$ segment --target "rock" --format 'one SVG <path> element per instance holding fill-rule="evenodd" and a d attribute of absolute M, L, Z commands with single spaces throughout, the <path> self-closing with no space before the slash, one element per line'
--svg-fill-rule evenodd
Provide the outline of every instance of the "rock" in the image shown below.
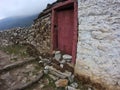
<path fill-rule="evenodd" d="M 17 33 L 13 33 L 14 36 L 17 36 Z"/>
<path fill-rule="evenodd" d="M 54 75 L 58 77 L 63 79 L 71 76 L 71 72 L 65 72 L 63 73 L 58 70 L 57 70 L 51 66 L 49 66 L 49 72 Z"/>
<path fill-rule="evenodd" d="M 88 90 L 92 90 L 89 86 L 88 89 Z"/>
<path fill-rule="evenodd" d="M 44 70 L 45 69 L 48 70 L 49 68 L 49 66 L 45 66 Z"/>
<path fill-rule="evenodd" d="M 118 81 L 118 85 L 120 86 L 120 81 Z"/>
<path fill-rule="evenodd" d="M 60 54 L 62 52 L 58 51 L 55 51 L 55 54 Z"/>
<path fill-rule="evenodd" d="M 70 85 L 71 86 L 75 88 L 79 87 L 77 86 L 79 85 L 75 82 Z"/>
<path fill-rule="evenodd" d="M 70 83 L 73 83 L 74 81 L 74 75 L 72 75 L 68 77 Z"/>
<path fill-rule="evenodd" d="M 43 61 L 39 61 L 39 63 L 43 63 Z"/>
<path fill-rule="evenodd" d="M 59 63 L 63 64 L 66 63 L 66 62 L 67 61 L 63 60 Z"/>
<path fill-rule="evenodd" d="M 59 80 L 55 82 L 56 87 L 66 87 L 68 84 L 68 80 L 66 79 L 59 79 Z"/>
<path fill-rule="evenodd" d="M 49 70 L 45 69 L 44 72 L 44 74 L 48 74 Z"/>
<path fill-rule="evenodd" d="M 45 85 L 44 84 L 40 84 L 40 88 L 42 89 Z"/>
<path fill-rule="evenodd" d="M 43 57 L 39 56 L 39 59 L 42 60 L 42 58 Z"/>
<path fill-rule="evenodd" d="M 63 68 L 65 66 L 62 64 L 60 64 L 60 67 Z"/>
<path fill-rule="evenodd" d="M 60 60 L 62 55 L 61 55 L 60 51 L 56 51 L 55 54 L 54 58 L 58 61 Z"/>
<path fill-rule="evenodd" d="M 64 60 L 71 61 L 72 60 L 72 56 L 67 54 L 63 55 L 63 57 Z"/>
<path fill-rule="evenodd" d="M 68 86 L 67 85 L 66 90 L 80 90 L 73 87 L 69 86 Z"/>

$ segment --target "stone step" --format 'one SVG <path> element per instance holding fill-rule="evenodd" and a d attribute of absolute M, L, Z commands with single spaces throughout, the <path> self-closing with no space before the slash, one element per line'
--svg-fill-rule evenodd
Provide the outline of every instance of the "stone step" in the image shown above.
<path fill-rule="evenodd" d="M 12 90 L 24 90 L 29 87 L 36 83 L 42 78 L 44 74 L 43 71 L 40 71 L 40 72 L 36 78 L 34 80 L 22 85 L 17 85 L 9 89 Z"/>
<path fill-rule="evenodd" d="M 60 72 L 65 72 L 66 70 L 70 72 L 74 73 L 74 65 L 73 65 L 70 63 L 66 63 L 62 64 L 58 61 L 54 59 L 51 61 L 51 65 L 58 70 L 62 71 Z M 62 66 L 61 67 L 61 65 L 62 65 Z"/>
<path fill-rule="evenodd" d="M 1 69 L 0 70 L 0 74 L 4 72 L 8 71 L 17 67 L 19 67 L 28 63 L 30 63 L 36 60 L 35 58 L 32 58 L 28 59 L 24 61 L 19 61 L 5 66 Z"/>
<path fill-rule="evenodd" d="M 72 74 L 71 72 L 65 71 L 64 73 L 59 71 L 59 70 L 56 69 L 52 66 L 47 66 L 47 71 L 48 69 L 49 73 L 54 75 L 58 77 L 63 79 L 66 78 L 70 77 Z"/>

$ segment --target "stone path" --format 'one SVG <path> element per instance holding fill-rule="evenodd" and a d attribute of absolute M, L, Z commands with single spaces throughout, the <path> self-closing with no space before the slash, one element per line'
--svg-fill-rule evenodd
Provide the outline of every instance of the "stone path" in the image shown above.
<path fill-rule="evenodd" d="M 14 67 L 14 68 L 0 74 L 0 90 L 14 90 L 15 87 L 21 87 L 25 85 L 27 83 L 35 80 L 40 72 L 39 67 L 40 66 L 36 64 L 36 61 L 28 63 L 25 64 L 25 65 L 18 67 Z M 20 61 L 14 61 L 14 62 L 10 60 L 11 56 L 6 54 L 7 53 L 5 53 L 1 51 L 0 52 L 0 69 L 4 69 L 2 68 L 10 66 L 10 64 L 11 64 L 15 65 L 13 64 Z M 24 61 L 23 59 L 22 61 Z M 16 88 L 15 90 L 17 90 Z"/>
<path fill-rule="evenodd" d="M 25 64 L 18 67 L 16 67 L 17 65 L 13 68 L 11 68 L 5 72 L 1 73 L 0 74 L 0 90 L 95 90 L 88 86 L 83 86 L 79 84 L 79 83 L 75 81 L 74 73 L 74 69 L 73 68 L 70 64 L 72 57 L 69 55 L 63 55 L 58 51 L 54 53 L 54 57 L 51 57 L 47 56 L 43 58 L 42 56 L 39 56 L 39 59 L 33 59 L 36 61 L 32 62 L 26 63 Z M 23 59 L 19 59 L 19 57 L 17 61 L 11 61 L 11 56 L 1 51 L 0 52 L 0 69 L 2 69 L 9 66 L 9 68 L 11 64 L 13 65 L 18 62 L 22 61 L 22 62 L 27 60 Z M 41 74 L 41 70 L 43 71 Z M 13 56 L 12 57 L 13 59 Z M 28 59 L 29 61 L 29 58 Z"/>
<path fill-rule="evenodd" d="M 6 65 L 11 63 L 9 59 L 10 59 L 10 56 L 5 53 L 2 51 L 0 51 L 0 68 L 1 68 Z"/>

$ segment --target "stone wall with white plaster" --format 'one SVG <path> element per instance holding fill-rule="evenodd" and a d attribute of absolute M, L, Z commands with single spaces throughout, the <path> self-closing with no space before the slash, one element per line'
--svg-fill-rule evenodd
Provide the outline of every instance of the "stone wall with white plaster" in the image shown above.
<path fill-rule="evenodd" d="M 78 20 L 79 24 L 78 31 L 78 38 L 77 51 L 77 55 L 75 69 L 76 74 L 85 76 L 90 77 L 91 81 L 98 82 L 96 83 L 100 83 L 105 87 L 107 87 L 107 90 L 120 90 L 120 0 L 78 0 Z"/>

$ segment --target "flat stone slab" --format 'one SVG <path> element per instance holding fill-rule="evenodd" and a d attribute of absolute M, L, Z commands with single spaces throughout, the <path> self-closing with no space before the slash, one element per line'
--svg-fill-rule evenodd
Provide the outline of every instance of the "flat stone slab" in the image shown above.
<path fill-rule="evenodd" d="M 60 51 L 56 51 L 55 54 L 54 58 L 58 61 L 60 60 L 62 55 L 61 55 Z"/>
<path fill-rule="evenodd" d="M 63 59 L 66 60 L 72 60 L 72 56 L 67 54 L 65 54 L 64 56 L 63 54 Z"/>

